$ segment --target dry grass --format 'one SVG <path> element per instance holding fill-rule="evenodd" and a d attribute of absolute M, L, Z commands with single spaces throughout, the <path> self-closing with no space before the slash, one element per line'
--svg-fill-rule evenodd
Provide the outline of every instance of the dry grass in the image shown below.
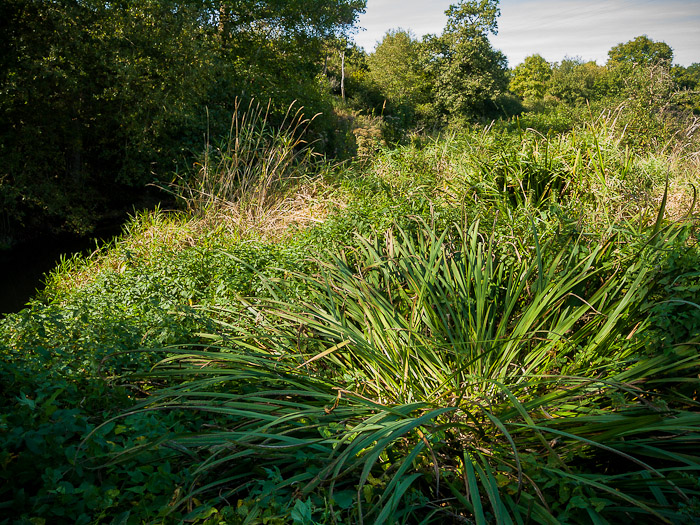
<path fill-rule="evenodd" d="M 284 195 L 277 194 L 275 199 L 268 199 L 264 206 L 252 207 L 242 206 L 236 202 L 226 202 L 208 211 L 201 220 L 205 228 L 218 225 L 226 230 L 229 235 L 238 238 L 256 238 L 271 242 L 281 241 L 289 237 L 299 230 L 325 221 L 327 217 L 336 211 L 347 207 L 347 201 L 321 178 L 305 183 L 301 183 L 291 189 Z"/>
<path fill-rule="evenodd" d="M 670 155 L 671 170 L 675 175 L 667 204 L 667 218 L 673 220 L 679 220 L 692 215 L 697 217 L 700 212 L 697 205 L 696 200 L 700 191 L 700 117 L 694 116 L 689 116 L 683 131 L 679 135 L 678 143 L 673 149 Z"/>
<path fill-rule="evenodd" d="M 696 166 L 688 170 L 681 171 L 674 179 L 669 191 L 666 204 L 665 218 L 672 221 L 678 221 L 694 217 L 698 217 L 700 212 L 697 202 L 698 194 L 700 178 L 700 169 Z M 656 195 L 655 200 L 658 206 L 661 202 L 664 194 Z"/>
<path fill-rule="evenodd" d="M 334 199 L 328 186 L 324 181 L 324 175 L 334 169 L 322 156 L 316 153 L 304 138 L 309 125 L 315 117 L 305 119 L 302 108 L 290 105 L 280 126 L 272 126 L 269 106 L 264 107 L 252 101 L 246 108 L 237 100 L 228 138 L 218 147 L 208 147 L 197 172 L 190 180 L 178 182 L 171 188 L 185 203 L 187 209 L 202 231 L 220 228 L 236 239 L 255 237 L 271 241 L 280 241 L 296 229 L 324 221 L 333 208 L 344 204 Z"/>

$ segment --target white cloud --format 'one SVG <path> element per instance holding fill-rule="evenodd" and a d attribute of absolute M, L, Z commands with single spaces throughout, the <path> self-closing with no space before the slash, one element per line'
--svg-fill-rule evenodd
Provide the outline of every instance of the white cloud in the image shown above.
<path fill-rule="evenodd" d="M 444 12 L 454 0 L 435 0 L 431 1 L 411 0 L 368 0 L 367 12 L 360 17 L 359 25 L 367 30 L 359 32 L 354 41 L 369 52 L 373 51 L 376 45 L 388 30 L 399 28 L 412 30 L 418 37 L 431 33 L 440 34 L 445 25 L 446 19 Z"/>
<path fill-rule="evenodd" d="M 696 0 L 626 0 L 587 1 L 583 0 L 529 0 L 513 1 L 503 0 L 501 4 L 501 16 L 499 20 L 500 34 L 492 39 L 493 44 L 507 55 L 512 66 L 520 63 L 528 54 L 539 53 L 549 61 L 558 61 L 567 56 L 579 56 L 585 60 L 594 60 L 603 64 L 607 59 L 607 51 L 615 45 L 645 34 L 654 40 L 664 41 L 675 50 L 675 62 L 685 65 L 700 61 L 700 3 Z"/>
<path fill-rule="evenodd" d="M 685 65 L 700 61 L 700 0 L 500 0 L 499 34 L 492 39 L 493 45 L 507 55 L 512 66 L 517 65 L 528 55 L 539 53 L 550 61 L 559 61 L 566 56 L 579 56 L 585 60 L 594 60 L 604 64 L 609 49 L 618 43 L 627 41 L 644 34 L 655 40 L 664 41 L 675 50 L 675 62 Z M 368 0 L 367 13 L 360 18 L 360 26 L 367 29 L 356 36 L 355 41 L 370 52 L 388 29 L 399 27 L 412 30 L 419 37 L 428 33 L 440 33 L 446 22 L 444 12 L 454 0 L 421 1 L 417 0 Z"/>

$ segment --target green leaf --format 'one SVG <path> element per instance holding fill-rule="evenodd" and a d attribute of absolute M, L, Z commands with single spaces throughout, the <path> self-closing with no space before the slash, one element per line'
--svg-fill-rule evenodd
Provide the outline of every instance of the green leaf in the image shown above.
<path fill-rule="evenodd" d="M 354 491 L 344 490 L 346 491 L 338 491 L 333 493 L 333 499 L 336 504 L 342 509 L 348 509 L 353 506 L 353 505 L 358 494 Z"/>
<path fill-rule="evenodd" d="M 312 504 L 310 498 L 305 501 L 297 500 L 291 513 L 291 516 L 295 525 L 312 525 L 314 522 L 312 518 Z"/>

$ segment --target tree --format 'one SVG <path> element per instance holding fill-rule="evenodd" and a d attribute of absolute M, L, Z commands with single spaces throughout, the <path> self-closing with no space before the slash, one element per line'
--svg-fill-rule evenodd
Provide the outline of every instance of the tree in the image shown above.
<path fill-rule="evenodd" d="M 700 89 L 700 63 L 694 63 L 687 67 L 679 66 L 674 66 L 672 69 L 672 74 L 678 88 L 682 90 L 696 90 Z"/>
<path fill-rule="evenodd" d="M 635 65 L 633 64 L 648 66 L 660 64 L 670 68 L 673 58 L 673 49 L 664 42 L 655 42 L 645 35 L 641 35 L 630 41 L 616 45 L 608 53 L 608 66 L 612 66 L 624 64 Z"/>
<path fill-rule="evenodd" d="M 656 107 L 657 101 L 669 96 L 672 90 L 672 84 L 670 75 L 673 56 L 673 50 L 665 42 L 656 42 L 644 35 L 627 42 L 614 46 L 608 53 L 609 58 L 606 65 L 606 71 L 598 83 L 600 92 L 606 96 L 633 98 Z"/>
<path fill-rule="evenodd" d="M 498 0 L 461 0 L 456 4 L 451 5 L 445 12 L 448 18 L 445 33 L 452 34 L 458 34 L 463 38 L 470 39 L 478 37 L 488 37 L 489 34 L 497 34 L 498 30 L 497 25 L 497 19 L 500 14 L 500 10 L 498 6 Z"/>
<path fill-rule="evenodd" d="M 138 189 L 160 175 L 167 175 L 194 149 L 202 147 L 203 134 L 210 129 L 213 138 L 227 131 L 236 97 L 273 99 L 273 111 L 280 115 L 295 99 L 311 113 L 330 108 L 317 81 L 323 41 L 346 34 L 366 4 L 365 0 L 219 0 L 192 2 L 177 0 L 131 0 L 127 2 L 107 2 L 96 0 L 5 0 L 0 3 L 0 30 L 5 37 L 0 40 L 0 200 L 11 223 L 10 230 L 52 223 L 60 228 L 78 229 L 88 222 L 94 208 L 127 205 L 113 202 L 127 186 Z"/>
<path fill-rule="evenodd" d="M 496 101 L 507 89 L 508 84 L 507 69 L 507 59 L 501 52 L 493 49 L 488 39 L 490 33 L 497 34 L 497 18 L 500 13 L 497 0 L 462 0 L 445 11 L 448 17 L 447 25 L 441 37 L 430 37 L 424 41 L 431 56 L 426 65 L 427 69 L 432 70 L 435 80 L 435 99 L 438 106 L 449 118 L 469 119 L 490 114 L 498 110 Z"/>
<path fill-rule="evenodd" d="M 322 74 L 320 79 L 325 91 L 339 96 L 341 92 L 341 81 L 344 69 L 345 73 L 345 80 L 346 102 L 356 109 L 363 111 L 381 111 L 384 100 L 378 88 L 371 80 L 367 53 L 360 47 L 344 38 L 337 38 L 324 41 L 321 64 L 319 64 Z M 344 68 L 343 66 L 343 52 L 344 54 Z"/>
<path fill-rule="evenodd" d="M 368 57 L 370 76 L 387 100 L 396 107 L 402 106 L 412 108 L 421 103 L 426 101 L 426 89 L 425 80 L 420 61 L 420 43 L 407 31 L 398 29 L 388 31 L 374 53 Z"/>
<path fill-rule="evenodd" d="M 320 73 L 319 64 L 324 56 L 324 43 L 330 40 L 341 41 L 365 7 L 367 0 L 221 0 L 218 13 L 223 12 L 226 19 L 223 23 L 217 20 L 217 27 L 223 27 L 223 75 L 232 84 L 226 91 L 234 90 L 265 99 L 271 98 L 275 107 L 282 112 L 294 99 L 309 107 L 320 92 L 314 87 L 316 76 Z"/>
<path fill-rule="evenodd" d="M 539 53 L 525 58 L 524 62 L 520 64 L 513 70 L 510 83 L 510 89 L 522 98 L 535 99 L 542 99 L 546 93 L 547 83 L 551 76 L 552 72 L 551 66 Z"/>
<path fill-rule="evenodd" d="M 593 62 L 584 62 L 579 58 L 567 58 L 553 66 L 547 89 L 548 94 L 568 104 L 581 104 L 599 98 L 599 82 L 605 73 L 605 68 Z"/>
<path fill-rule="evenodd" d="M 692 111 L 696 115 L 700 115 L 700 63 L 694 63 L 686 68 L 681 66 L 674 66 L 671 73 L 677 90 L 676 97 L 677 103 L 681 106 Z"/>
<path fill-rule="evenodd" d="M 115 183 L 140 185 L 151 179 L 153 170 L 161 168 L 167 155 L 170 169 L 179 152 L 172 141 L 187 110 L 201 101 L 207 81 L 207 53 L 201 53 L 207 42 L 207 31 L 199 19 L 199 9 L 167 0 L 110 4 L 94 0 L 45 2 L 37 0 L 8 0 L 2 21 L 12 28 L 12 40 L 7 42 L 4 54 L 7 66 L 0 80 L 0 139 L 2 192 L 16 196 L 8 206 L 11 211 L 12 229 L 23 227 L 36 228 L 49 221 L 58 229 L 82 230 L 89 227 L 89 217 L 95 208 L 125 193 L 110 191 Z"/>

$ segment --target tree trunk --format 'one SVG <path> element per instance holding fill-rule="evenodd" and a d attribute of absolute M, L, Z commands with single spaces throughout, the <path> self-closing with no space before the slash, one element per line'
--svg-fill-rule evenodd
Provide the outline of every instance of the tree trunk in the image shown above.
<path fill-rule="evenodd" d="M 222 45 L 227 45 L 230 35 L 230 14 L 228 6 L 227 7 L 223 1 L 219 7 L 218 13 L 219 17 L 218 24 L 218 29 L 219 35 Z"/>
<path fill-rule="evenodd" d="M 341 96 L 344 101 L 345 99 L 345 50 L 343 50 L 341 54 Z"/>

